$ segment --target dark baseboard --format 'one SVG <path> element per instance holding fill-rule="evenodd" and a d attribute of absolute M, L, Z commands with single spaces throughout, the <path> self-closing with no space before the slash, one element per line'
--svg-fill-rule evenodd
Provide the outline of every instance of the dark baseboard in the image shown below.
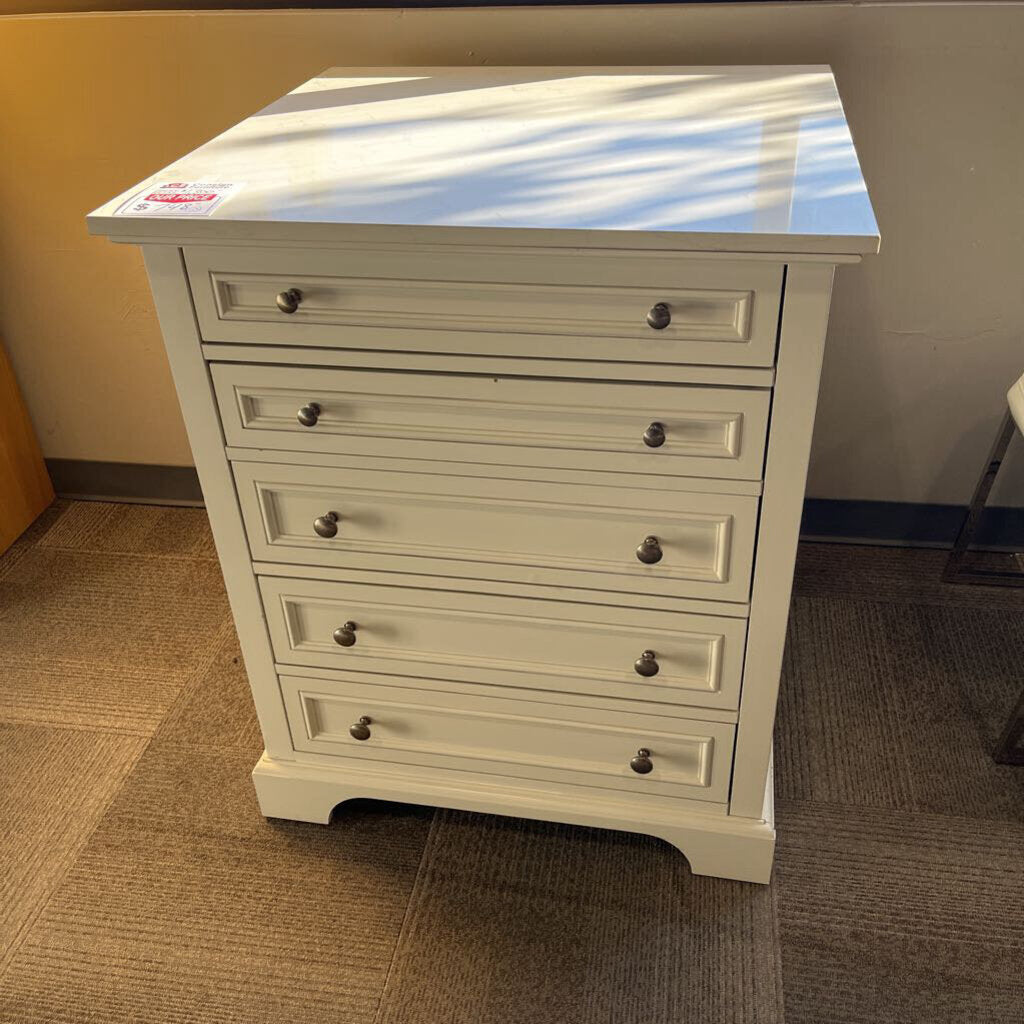
<path fill-rule="evenodd" d="M 838 542 L 945 547 L 951 546 L 966 513 L 966 507 L 957 505 L 825 499 L 810 498 L 805 501 L 800 535 L 805 539 Z M 47 459 L 47 468 L 59 497 L 172 505 L 203 505 L 203 499 L 194 467 L 187 467 L 61 459 Z M 1024 508 L 993 507 L 984 511 L 977 537 L 977 544 L 986 548 L 1024 550 Z"/>
<path fill-rule="evenodd" d="M 951 547 L 968 511 L 965 505 L 824 499 L 805 499 L 801 527 L 801 539 L 914 546 Z M 986 509 L 981 518 L 975 540 L 976 546 L 993 549 L 1024 550 L 1024 509 L 994 506 Z"/>
<path fill-rule="evenodd" d="M 46 465 L 56 493 L 59 497 L 89 500 L 99 500 L 154 504 L 202 506 L 203 499 L 195 467 L 124 463 L 70 459 L 46 459 Z"/>

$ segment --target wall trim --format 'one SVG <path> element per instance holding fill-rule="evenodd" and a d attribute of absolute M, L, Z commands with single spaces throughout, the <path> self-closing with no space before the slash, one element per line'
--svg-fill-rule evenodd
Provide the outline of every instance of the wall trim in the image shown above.
<path fill-rule="evenodd" d="M 967 505 L 808 498 L 804 502 L 801 530 L 801 540 L 946 548 L 951 547 L 967 513 Z M 976 537 L 976 546 L 996 550 L 1024 550 L 1024 509 L 993 506 L 983 512 Z"/>
<path fill-rule="evenodd" d="M 905 546 L 950 547 L 965 517 L 966 505 L 810 498 L 804 501 L 801 529 L 801 540 Z M 204 505 L 195 467 L 47 458 L 46 464 L 58 497 L 168 505 L 200 506 Z M 990 507 L 984 512 L 977 535 L 978 547 L 1024 551 L 1024 508 Z"/>
<path fill-rule="evenodd" d="M 203 506 L 203 499 L 195 467 L 128 463 L 70 459 L 45 459 L 46 465 L 57 496 L 63 498 L 169 505 Z"/>

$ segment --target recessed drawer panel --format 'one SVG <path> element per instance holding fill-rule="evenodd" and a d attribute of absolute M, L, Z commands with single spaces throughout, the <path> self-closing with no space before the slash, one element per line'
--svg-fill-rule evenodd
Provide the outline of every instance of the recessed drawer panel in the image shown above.
<path fill-rule="evenodd" d="M 547 251 L 542 254 L 506 251 L 411 254 L 398 249 L 390 251 L 300 250 L 199 247 L 186 250 L 186 260 L 203 339 L 217 341 L 609 361 L 765 366 L 773 364 L 782 281 L 782 265 L 756 261 L 694 260 L 663 253 Z"/>
<path fill-rule="evenodd" d="M 563 484 L 435 474 L 235 462 L 233 468 L 253 560 L 505 581 L 541 585 L 744 602 L 749 599 L 758 498 L 746 496 Z M 640 560 L 660 556 L 655 563 Z"/>
<path fill-rule="evenodd" d="M 285 674 L 281 679 L 294 747 L 304 752 L 459 769 L 717 802 L 726 801 L 735 727 L 729 723 L 591 709 L 519 700 L 472 696 Z"/>
<path fill-rule="evenodd" d="M 572 692 L 733 709 L 737 707 L 746 629 L 746 619 L 578 604 L 516 597 L 264 576 L 259 581 L 276 659 L 279 663 Z"/>
<path fill-rule="evenodd" d="M 592 383 L 573 381 L 287 367 L 222 363 L 211 366 L 227 444 L 241 447 L 519 466 L 555 467 L 611 472 L 758 480 L 762 477 L 770 392 L 754 389 Z"/>

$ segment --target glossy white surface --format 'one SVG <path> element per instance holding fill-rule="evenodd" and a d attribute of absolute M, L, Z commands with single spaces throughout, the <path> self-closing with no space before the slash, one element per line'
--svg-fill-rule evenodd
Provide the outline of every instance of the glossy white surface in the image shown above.
<path fill-rule="evenodd" d="M 878 230 L 831 71 L 826 67 L 767 67 L 763 68 L 503 68 L 335 69 L 327 71 L 95 211 L 89 218 L 92 231 L 126 238 L 180 240 L 218 238 L 321 240 L 333 237 L 387 237 L 388 228 L 448 229 L 454 242 L 470 235 L 486 241 L 493 229 L 502 229 L 502 242 L 510 242 L 509 228 L 527 242 L 538 233 L 587 231 L 588 244 L 665 244 L 688 249 L 854 254 L 877 251 Z M 205 218 L 139 218 L 112 214 L 129 197 L 155 183 L 169 181 L 245 181 L 244 188 Z M 366 231 L 346 234 L 340 225 L 366 225 Z"/>

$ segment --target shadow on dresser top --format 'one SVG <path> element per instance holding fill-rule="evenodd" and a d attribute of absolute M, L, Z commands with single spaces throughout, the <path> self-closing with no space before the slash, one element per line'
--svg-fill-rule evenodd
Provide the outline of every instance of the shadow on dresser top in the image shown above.
<path fill-rule="evenodd" d="M 878 230 L 831 71 L 828 67 L 701 68 L 466 68 L 332 69 L 313 79 L 95 211 L 89 218 L 90 231 L 128 241 L 354 241 L 572 245 L 586 233 L 587 246 L 856 256 L 878 250 Z M 163 181 L 241 182 L 237 192 L 205 218 L 139 217 L 117 212 L 128 200 Z"/>

